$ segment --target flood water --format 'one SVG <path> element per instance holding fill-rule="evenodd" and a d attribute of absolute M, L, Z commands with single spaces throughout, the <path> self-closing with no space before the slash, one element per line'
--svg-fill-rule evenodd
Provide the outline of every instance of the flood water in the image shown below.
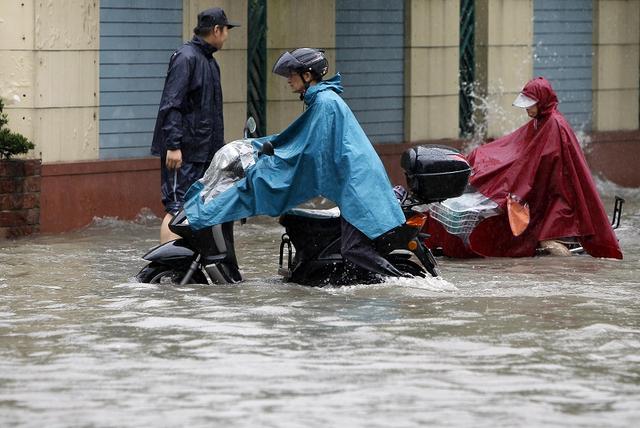
<path fill-rule="evenodd" d="M 282 230 L 272 218 L 258 218 L 236 228 L 237 249 L 246 282 L 235 286 L 177 286 L 137 284 L 131 279 L 144 264 L 141 255 L 157 242 L 159 220 L 142 216 L 137 223 L 98 218 L 91 227 L 74 233 L 0 242 L 0 426 L 55 427 L 65 426 L 110 427 L 173 426 L 276 427 L 561 426 L 636 426 L 640 411 L 640 191 L 626 191 L 627 202 L 618 234 L 626 258 L 622 261 L 594 259 L 590 257 L 468 260 L 441 260 L 442 279 L 401 279 L 382 284 L 317 289 L 282 283 L 277 276 L 277 251 Z"/>

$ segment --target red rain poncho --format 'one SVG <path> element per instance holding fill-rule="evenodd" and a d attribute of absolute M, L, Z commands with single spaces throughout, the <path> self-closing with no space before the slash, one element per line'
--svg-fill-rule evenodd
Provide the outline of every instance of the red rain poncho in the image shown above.
<path fill-rule="evenodd" d="M 545 78 L 539 77 L 528 82 L 521 93 L 537 101 L 538 116 L 510 134 L 475 149 L 469 156 L 469 161 L 473 168 L 470 184 L 487 197 L 499 204 L 503 214 L 485 219 L 476 226 L 469 237 L 468 245 L 464 245 L 460 239 L 447 234 L 441 226 L 431 219 L 428 232 L 434 234 L 427 244 L 444 246 L 445 254 L 455 257 L 467 257 L 475 255 L 498 257 L 514 257 L 533 256 L 540 241 L 561 238 L 576 237 L 587 253 L 595 257 L 622 259 L 622 253 L 599 196 L 575 134 L 561 113 L 557 109 L 558 99 L 550 84 Z M 530 221 L 523 233 L 515 237 L 512 232 L 507 214 L 507 200 L 510 193 L 529 205 Z"/>

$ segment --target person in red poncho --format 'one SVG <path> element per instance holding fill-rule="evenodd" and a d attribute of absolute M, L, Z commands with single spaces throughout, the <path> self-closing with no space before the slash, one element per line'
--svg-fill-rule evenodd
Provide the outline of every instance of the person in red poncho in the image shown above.
<path fill-rule="evenodd" d="M 557 110 L 558 99 L 549 82 L 542 76 L 528 82 L 514 102 L 515 106 L 525 108 L 532 120 L 508 135 L 479 147 L 469 154 L 468 159 L 473 169 L 469 185 L 498 205 L 499 214 L 488 217 L 478 223 L 464 240 L 448 233 L 444 227 L 431 219 L 427 231 L 433 235 L 426 245 L 442 247 L 445 255 L 456 257 L 486 256 L 491 257 L 520 257 L 533 256 L 542 249 L 553 254 L 572 254 L 559 243 L 570 239 L 578 242 L 591 256 L 622 259 L 622 253 L 599 196 L 575 134 L 563 115 Z"/>

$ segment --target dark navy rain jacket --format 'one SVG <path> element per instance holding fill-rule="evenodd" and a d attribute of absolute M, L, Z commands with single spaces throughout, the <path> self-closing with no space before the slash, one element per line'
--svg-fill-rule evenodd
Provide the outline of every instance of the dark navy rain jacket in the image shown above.
<path fill-rule="evenodd" d="M 209 162 L 215 153 L 224 143 L 224 131 L 222 107 L 223 102 L 219 67 L 212 55 L 217 49 L 207 43 L 200 37 L 194 36 L 192 40 L 181 46 L 171 57 L 154 132 L 151 154 L 164 157 L 167 149 L 181 149 L 183 162 Z"/>

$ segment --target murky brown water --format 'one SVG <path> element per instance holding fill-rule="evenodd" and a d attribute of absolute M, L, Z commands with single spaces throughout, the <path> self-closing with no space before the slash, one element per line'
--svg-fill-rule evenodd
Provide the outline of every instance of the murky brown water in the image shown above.
<path fill-rule="evenodd" d="M 254 426 L 293 427 L 358 426 L 375 427 L 454 426 L 635 426 L 640 415 L 640 192 L 629 191 L 619 235 L 625 255 L 624 262 L 577 256 L 567 259 L 441 260 L 442 280 L 399 280 L 379 285 L 316 289 L 281 283 L 276 274 L 277 251 L 281 230 L 273 219 L 256 219 L 236 230 L 240 260 L 247 282 L 239 286 L 155 286 L 130 282 L 145 262 L 139 257 L 157 241 L 157 218 L 136 223 L 102 219 L 83 231 L 57 236 L 44 236 L 0 243 L 0 426 Z"/>

